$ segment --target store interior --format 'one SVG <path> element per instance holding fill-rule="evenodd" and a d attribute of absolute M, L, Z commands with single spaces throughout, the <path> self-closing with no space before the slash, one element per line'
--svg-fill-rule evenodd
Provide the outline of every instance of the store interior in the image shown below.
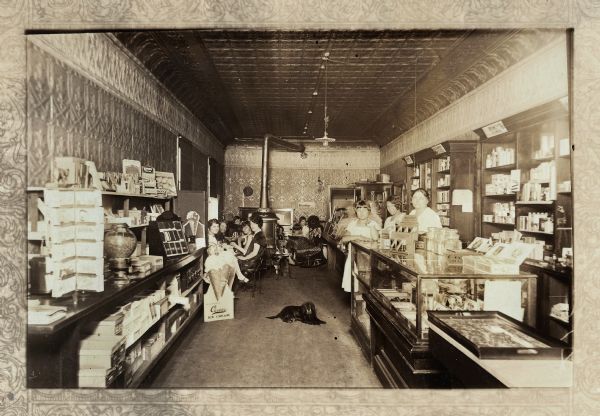
<path fill-rule="evenodd" d="M 573 308 L 573 250 L 571 33 L 563 30 L 317 30 L 303 31 L 222 29 L 33 34 L 27 36 L 27 245 L 28 265 L 27 383 L 30 388 L 201 388 L 228 387 L 361 388 L 481 388 L 570 387 L 572 382 Z"/>

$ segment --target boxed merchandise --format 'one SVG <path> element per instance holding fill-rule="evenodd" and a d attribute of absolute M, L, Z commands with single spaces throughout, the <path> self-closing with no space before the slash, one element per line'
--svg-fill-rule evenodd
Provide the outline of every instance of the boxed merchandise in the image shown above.
<path fill-rule="evenodd" d="M 103 368 L 92 368 L 80 369 L 78 373 L 78 383 L 79 387 L 96 388 L 103 388 L 110 387 L 118 376 L 124 371 L 124 365 L 122 364 L 114 368 L 105 369 Z"/>
<path fill-rule="evenodd" d="M 155 271 L 161 269 L 163 266 L 163 257 L 161 256 L 149 255 L 138 256 L 140 260 L 150 262 L 151 265 L 154 272 Z"/>
<path fill-rule="evenodd" d="M 122 312 L 118 312 L 111 315 L 100 321 L 94 321 L 90 322 L 85 325 L 85 332 L 91 334 L 101 337 L 106 337 L 123 336 L 123 320 L 124 316 Z"/>
<path fill-rule="evenodd" d="M 183 320 L 185 316 L 184 309 L 175 309 L 165 318 L 165 322 L 166 326 L 165 331 L 165 340 L 168 341 L 172 335 L 176 333 L 179 328 L 180 324 Z"/>
<path fill-rule="evenodd" d="M 51 170 L 52 182 L 56 184 L 60 187 L 69 188 L 67 187 L 77 186 L 83 188 L 87 186 L 86 179 L 87 181 L 87 168 L 85 165 L 85 160 L 80 158 L 72 157 L 55 157 L 51 166 Z"/>
<path fill-rule="evenodd" d="M 509 244 L 503 243 L 497 243 L 483 256 L 467 256 L 463 257 L 463 267 L 477 273 L 498 274 L 519 274 L 519 267 L 532 250 L 534 245 L 520 242 L 513 242 Z"/>
<path fill-rule="evenodd" d="M 156 311 L 156 315 L 160 317 L 161 317 L 165 316 L 168 312 L 169 308 L 169 305 L 168 298 L 165 297 L 154 303 L 154 306 Z"/>
<path fill-rule="evenodd" d="M 101 368 L 114 367 L 124 360 L 125 352 L 125 338 L 121 336 L 115 336 L 99 337 L 94 334 L 81 339 L 79 353 L 80 360 L 86 363 L 87 368 Z M 79 368 L 83 368 L 82 364 Z"/>

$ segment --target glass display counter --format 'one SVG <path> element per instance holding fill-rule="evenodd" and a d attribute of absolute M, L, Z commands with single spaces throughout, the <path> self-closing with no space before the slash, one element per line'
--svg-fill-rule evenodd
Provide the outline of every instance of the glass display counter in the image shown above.
<path fill-rule="evenodd" d="M 536 275 L 522 272 L 514 275 L 499 275 L 476 273 L 459 265 L 447 263 L 446 256 L 419 250 L 413 255 L 375 248 L 371 250 L 370 291 L 362 297 L 366 300 L 366 308 L 374 324 L 371 347 L 374 355 L 374 366 L 383 366 L 377 373 L 396 375 L 388 378 L 401 380 L 387 385 L 402 384 L 412 387 L 428 387 L 443 386 L 444 382 L 440 367 L 431 356 L 428 345 L 429 328 L 427 310 L 450 311 L 465 311 L 498 310 L 530 326 L 535 326 L 536 300 Z"/>
<path fill-rule="evenodd" d="M 372 253 L 372 294 L 402 323 L 415 341 L 421 342 L 427 339 L 428 329 L 427 310 L 460 310 L 464 311 L 499 310 L 528 325 L 535 326 L 536 293 L 536 275 L 523 273 L 516 275 L 497 275 L 476 273 L 460 265 L 448 264 L 444 255 L 439 255 L 429 252 L 421 252 L 409 257 L 403 254 L 396 254 L 388 250 L 375 249 Z"/>
<path fill-rule="evenodd" d="M 352 256 L 352 274 L 354 278 L 352 280 L 351 305 L 351 328 L 355 337 L 358 341 L 367 360 L 371 362 L 371 335 L 370 320 L 369 316 L 366 312 L 366 305 L 363 295 L 371 290 L 371 250 L 379 246 L 376 242 L 371 243 L 365 242 L 351 242 L 352 246 L 351 250 Z"/>

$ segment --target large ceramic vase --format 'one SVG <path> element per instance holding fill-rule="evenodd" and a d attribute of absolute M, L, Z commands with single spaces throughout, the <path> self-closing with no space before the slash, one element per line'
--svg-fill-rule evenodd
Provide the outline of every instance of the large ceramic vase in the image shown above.
<path fill-rule="evenodd" d="M 104 254 L 109 259 L 120 259 L 129 258 L 136 248 L 137 242 L 135 234 L 130 230 L 126 224 L 119 223 L 117 224 L 113 224 L 111 228 L 104 234 Z"/>

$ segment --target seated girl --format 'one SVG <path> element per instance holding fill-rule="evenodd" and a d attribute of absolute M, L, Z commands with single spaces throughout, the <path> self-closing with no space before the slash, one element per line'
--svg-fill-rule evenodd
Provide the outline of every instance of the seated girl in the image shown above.
<path fill-rule="evenodd" d="M 240 224 L 240 227 L 242 232 L 240 236 L 238 237 L 237 242 L 231 242 L 230 244 L 235 250 L 237 255 L 243 255 L 247 254 L 249 247 L 250 249 L 250 244 L 252 240 L 253 236 L 252 230 L 249 221 L 245 221 Z"/>
<path fill-rule="evenodd" d="M 228 286 L 231 290 L 235 275 L 235 271 L 231 264 L 230 260 L 224 255 L 222 255 L 220 247 L 214 244 L 212 244 L 207 247 L 207 252 L 208 256 L 205 261 L 204 269 L 205 273 L 204 280 L 211 285 L 217 300 L 220 300 L 224 293 L 225 287 Z"/>
<path fill-rule="evenodd" d="M 215 219 L 211 219 L 208 223 L 208 246 L 213 245 L 218 246 L 219 250 L 217 252 L 218 255 L 222 255 L 231 266 L 233 268 L 238 279 L 244 282 L 248 282 L 248 279 L 242 274 L 237 258 L 236 258 L 232 247 L 218 240 L 219 226 L 219 222 Z M 209 255 L 210 258 L 210 252 Z"/>
<path fill-rule="evenodd" d="M 267 245 L 267 239 L 262 231 L 263 219 L 256 213 L 250 217 L 250 227 L 253 234 L 248 248 L 245 253 L 237 256 L 240 267 L 246 270 L 255 266 Z"/>

